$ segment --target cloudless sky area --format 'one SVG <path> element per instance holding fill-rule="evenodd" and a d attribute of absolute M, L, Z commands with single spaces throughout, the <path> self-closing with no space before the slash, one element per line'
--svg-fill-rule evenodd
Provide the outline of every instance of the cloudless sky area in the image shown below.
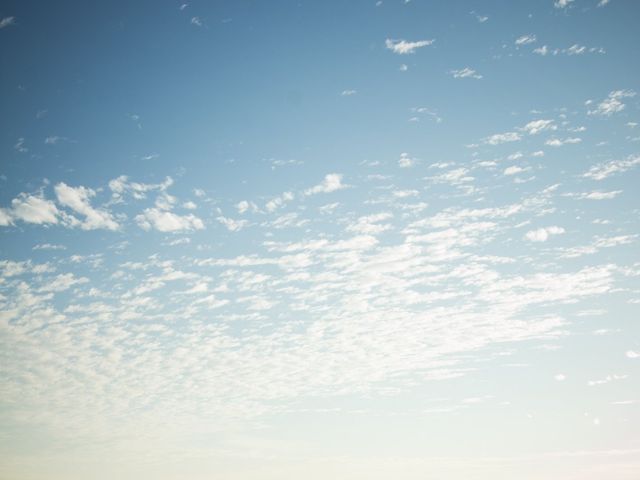
<path fill-rule="evenodd" d="M 421 0 L 285 1 L 34 1 L 2 0 L 0 4 L 0 480 L 212 480 L 387 480 L 637 480 L 640 476 L 640 4 L 636 0 L 439 1 Z"/>

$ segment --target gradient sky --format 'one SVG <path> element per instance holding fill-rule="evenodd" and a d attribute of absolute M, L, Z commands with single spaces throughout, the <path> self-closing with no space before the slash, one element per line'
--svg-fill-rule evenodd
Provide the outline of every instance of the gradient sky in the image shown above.
<path fill-rule="evenodd" d="M 0 480 L 153 479 L 162 480 L 403 479 L 634 480 L 640 478 L 640 110 L 640 2 L 627 0 L 453 1 L 402 0 L 334 1 L 2 1 L 0 13 Z"/>

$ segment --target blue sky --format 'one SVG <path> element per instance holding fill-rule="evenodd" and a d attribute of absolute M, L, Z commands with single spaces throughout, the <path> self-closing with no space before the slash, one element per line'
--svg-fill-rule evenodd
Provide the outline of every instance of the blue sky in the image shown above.
<path fill-rule="evenodd" d="M 8 2 L 0 4 L 0 475 L 1 479 L 326 479 L 637 479 L 640 471 L 640 375 L 639 278 L 640 67 L 637 60 L 639 3 L 629 0 L 542 0 L 537 2 L 376 0 L 345 2 Z"/>

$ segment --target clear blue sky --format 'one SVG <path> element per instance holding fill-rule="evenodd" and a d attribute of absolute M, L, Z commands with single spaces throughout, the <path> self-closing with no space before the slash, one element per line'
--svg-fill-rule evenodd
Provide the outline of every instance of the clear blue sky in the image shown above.
<path fill-rule="evenodd" d="M 2 1 L 0 13 L 0 478 L 23 480 L 128 479 L 418 479 L 631 480 L 640 477 L 640 325 L 640 194 L 640 66 L 638 60 L 640 3 L 631 0 L 449 1 L 224 1 L 46 2 Z"/>

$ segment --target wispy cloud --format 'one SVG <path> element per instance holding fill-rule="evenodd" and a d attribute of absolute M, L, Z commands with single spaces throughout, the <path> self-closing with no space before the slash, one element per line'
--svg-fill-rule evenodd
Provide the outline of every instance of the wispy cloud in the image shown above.
<path fill-rule="evenodd" d="M 457 70 L 451 70 L 450 73 L 454 78 L 465 78 L 482 79 L 483 77 L 482 75 L 478 74 L 475 70 L 468 67 Z"/>
<path fill-rule="evenodd" d="M 428 40 L 411 41 L 401 40 L 386 39 L 385 44 L 386 48 L 397 54 L 403 55 L 415 53 L 417 49 L 432 45 L 435 41 L 434 39 Z"/>

